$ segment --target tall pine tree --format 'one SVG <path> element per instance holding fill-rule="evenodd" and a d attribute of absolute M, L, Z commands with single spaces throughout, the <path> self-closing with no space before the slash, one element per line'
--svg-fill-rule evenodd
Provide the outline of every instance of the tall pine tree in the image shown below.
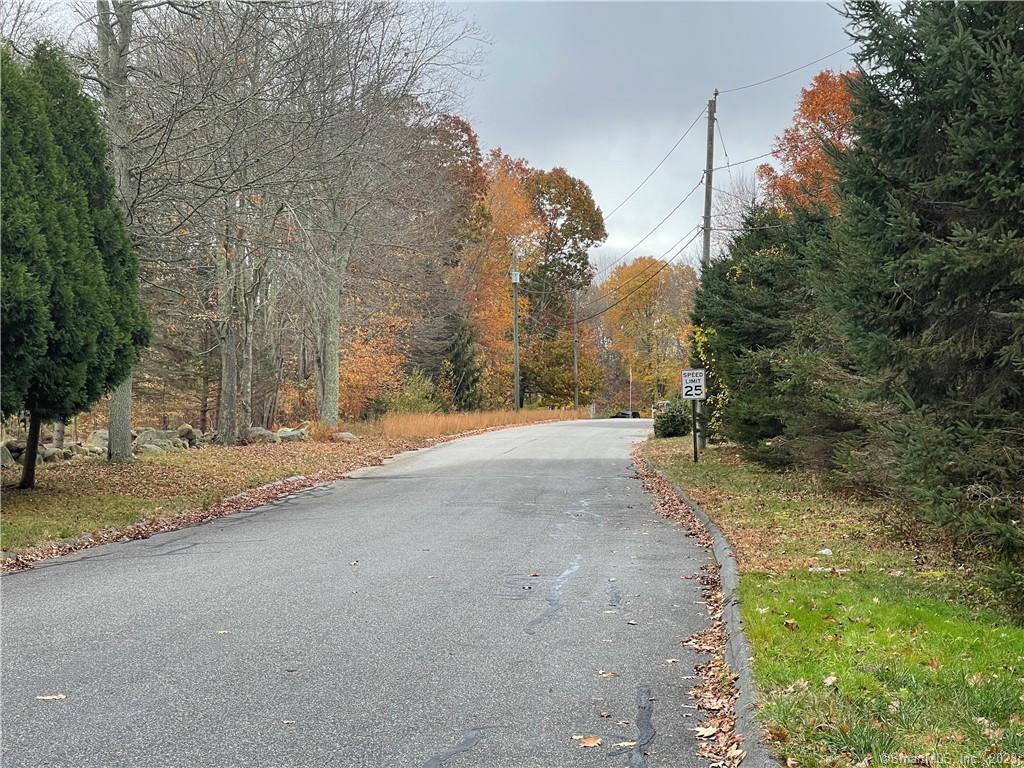
<path fill-rule="evenodd" d="M 3 204 L 2 210 L 4 294 L 3 299 L 3 412 L 28 409 L 31 419 L 21 487 L 33 487 L 40 426 L 43 420 L 62 420 L 85 409 L 125 375 L 145 334 L 144 319 L 141 334 L 125 330 L 139 327 L 134 319 L 118 320 L 126 312 L 135 319 L 138 306 L 137 293 L 125 292 L 123 274 L 134 275 L 130 250 L 118 252 L 116 229 L 93 202 L 99 185 L 89 183 L 86 164 L 74 161 L 98 150 L 96 167 L 102 172 L 103 142 L 90 146 L 90 137 L 102 134 L 72 129 L 77 120 L 99 132 L 95 111 L 82 110 L 84 97 L 73 73 L 54 51 L 41 47 L 28 67 L 21 66 L 7 49 L 2 51 Z"/>
<path fill-rule="evenodd" d="M 904 414 L 886 427 L 899 477 L 934 516 L 974 539 L 982 539 L 1004 557 L 1000 577 L 1024 604 L 1024 526 L 1020 522 L 1024 489 L 1024 118 L 1024 5 L 1013 3 L 908 3 L 902 6 L 857 0 L 846 7 L 861 75 L 853 80 L 855 147 L 837 157 L 843 213 L 840 235 L 844 279 L 835 297 L 856 355 L 865 372 L 882 378 L 892 399 L 904 404 Z"/>

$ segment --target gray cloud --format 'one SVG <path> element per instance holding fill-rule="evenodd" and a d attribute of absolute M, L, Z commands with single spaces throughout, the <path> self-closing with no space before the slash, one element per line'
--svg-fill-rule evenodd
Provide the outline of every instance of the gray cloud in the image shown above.
<path fill-rule="evenodd" d="M 483 68 L 484 78 L 471 84 L 464 109 L 486 147 L 499 146 L 510 155 L 526 157 L 534 167 L 562 166 L 589 183 L 602 210 L 611 211 L 659 161 L 706 103 L 713 90 L 741 86 L 799 66 L 847 44 L 841 15 L 823 3 L 498 3 L 459 5 L 492 39 Z M 790 120 L 801 90 L 821 68 L 841 69 L 849 65 L 848 55 L 842 54 L 769 84 L 718 97 L 718 118 L 730 159 L 736 161 L 766 152 Z M 591 255 L 599 266 L 615 258 L 646 234 L 699 179 L 704 163 L 706 127 L 700 123 L 647 185 L 608 221 L 609 242 Z M 660 255 L 700 219 L 702 195 L 699 191 L 634 254 Z M 716 173 L 715 186 L 729 189 L 729 174 Z M 726 162 L 720 144 L 716 148 L 716 165 Z M 742 168 L 750 178 L 755 162 Z"/>

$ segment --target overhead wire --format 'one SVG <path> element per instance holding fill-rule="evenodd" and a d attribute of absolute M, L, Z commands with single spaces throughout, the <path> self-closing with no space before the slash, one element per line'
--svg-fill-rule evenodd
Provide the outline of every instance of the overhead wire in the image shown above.
<path fill-rule="evenodd" d="M 627 203 L 653 176 L 662 166 L 696 125 L 701 118 L 707 111 L 707 107 L 705 106 L 663 157 L 641 182 L 617 205 L 608 213 L 603 216 L 606 221 Z"/>
<path fill-rule="evenodd" d="M 722 89 L 718 91 L 720 95 L 744 90 L 762 85 L 782 78 L 800 71 L 841 53 L 853 47 L 857 43 L 851 42 L 843 47 L 805 64 L 787 71 L 758 81 L 735 87 L 726 89 Z"/>
<path fill-rule="evenodd" d="M 617 290 L 619 290 L 633 280 L 638 279 L 639 276 L 634 276 L 619 286 L 613 289 L 607 293 L 589 300 L 582 305 L 585 307 L 595 303 L 604 298 L 606 298 Z M 663 259 L 673 252 L 682 241 L 688 237 L 693 230 L 700 227 L 699 224 L 687 231 L 657 259 Z"/>
<path fill-rule="evenodd" d="M 658 274 L 665 269 L 679 256 L 683 253 L 686 249 L 701 233 L 698 224 L 698 231 L 692 235 L 688 241 L 678 249 L 674 255 L 663 263 L 658 269 L 653 272 L 642 282 L 631 291 L 617 300 L 612 304 L 599 311 L 582 318 L 577 319 L 577 323 L 586 322 L 602 315 L 620 304 L 638 291 Z"/>
<path fill-rule="evenodd" d="M 704 179 L 704 174 L 702 173 L 700 178 L 696 184 L 686 194 L 669 212 L 665 217 L 632 246 L 617 258 L 596 272 L 593 279 L 607 272 L 615 265 L 620 262 L 627 256 L 634 251 L 648 239 L 655 232 L 703 185 Z"/>

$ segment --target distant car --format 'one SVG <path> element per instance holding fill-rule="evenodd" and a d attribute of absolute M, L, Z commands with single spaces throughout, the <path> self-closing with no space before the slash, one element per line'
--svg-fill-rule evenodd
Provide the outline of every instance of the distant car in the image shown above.
<path fill-rule="evenodd" d="M 618 412 L 610 418 L 640 418 L 640 413 L 636 411 L 631 412 L 627 410 L 623 410 Z"/>

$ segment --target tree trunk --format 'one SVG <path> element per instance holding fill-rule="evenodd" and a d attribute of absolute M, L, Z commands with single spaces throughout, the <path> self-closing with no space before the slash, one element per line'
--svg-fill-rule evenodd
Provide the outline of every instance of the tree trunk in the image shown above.
<path fill-rule="evenodd" d="M 339 381 L 340 311 L 340 296 L 334 291 L 332 285 L 332 290 L 329 294 L 328 304 L 325 308 L 322 370 L 322 392 L 318 409 L 318 421 L 332 427 L 337 426 L 339 417 L 339 404 L 340 398 Z"/>
<path fill-rule="evenodd" d="M 217 425 L 217 442 L 233 446 L 237 442 L 236 421 L 237 357 L 237 333 L 231 317 L 222 321 L 222 327 L 219 334 L 221 359 L 221 370 Z"/>
<path fill-rule="evenodd" d="M 253 361 L 255 321 L 255 300 L 248 285 L 243 285 L 240 292 L 243 302 L 243 311 L 241 321 L 241 355 L 239 381 L 241 412 L 240 416 L 239 433 L 243 438 L 247 438 L 249 431 L 254 425 L 253 414 Z M 244 267 L 239 272 L 246 272 L 248 268 Z"/>
<path fill-rule="evenodd" d="M 131 419 L 132 379 L 130 374 L 113 391 L 110 403 L 108 426 L 108 461 L 129 462 L 133 460 L 132 448 Z"/>
<path fill-rule="evenodd" d="M 324 324 L 322 348 L 322 389 L 318 410 L 318 421 L 332 427 L 338 426 L 340 393 L 339 388 L 339 360 L 341 308 L 341 290 L 351 255 L 352 246 L 348 238 L 339 236 L 334 245 L 333 268 L 330 272 L 327 294 L 327 305 L 324 309 Z"/>
<path fill-rule="evenodd" d="M 64 448 L 65 438 L 65 422 L 61 420 L 54 423 L 53 436 L 53 447 L 58 448 Z"/>
<path fill-rule="evenodd" d="M 201 382 L 200 402 L 199 411 L 199 420 L 198 425 L 199 431 L 204 433 L 208 430 L 209 408 L 209 395 L 210 379 L 204 364 L 204 371 Z"/>
<path fill-rule="evenodd" d="M 24 464 L 19 488 L 25 489 L 34 488 L 39 439 L 42 418 L 37 413 L 33 412 L 30 417 L 29 427 L 26 448 L 22 456 Z"/>
<path fill-rule="evenodd" d="M 98 71 L 106 118 L 111 166 L 118 198 L 126 215 L 126 220 L 131 223 L 135 197 L 135 191 L 130 178 L 128 151 L 128 117 L 127 113 L 128 65 L 127 61 L 132 40 L 134 4 L 130 2 L 109 2 L 105 0 L 97 0 L 97 49 L 99 61 Z M 112 392 L 108 428 L 108 459 L 112 461 L 132 461 L 131 414 L 132 373 Z"/>

